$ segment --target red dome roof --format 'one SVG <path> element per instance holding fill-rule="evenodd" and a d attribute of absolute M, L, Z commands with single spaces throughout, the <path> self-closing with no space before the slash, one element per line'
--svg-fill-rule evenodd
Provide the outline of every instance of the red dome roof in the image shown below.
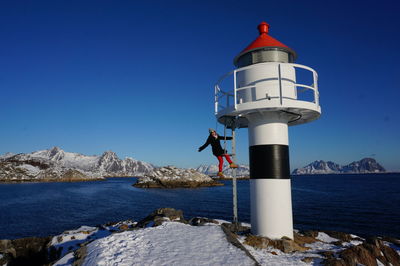
<path fill-rule="evenodd" d="M 264 49 L 269 47 L 272 49 L 276 49 L 284 51 L 292 55 L 293 59 L 297 58 L 296 52 L 284 44 L 269 35 L 268 34 L 269 29 L 270 25 L 265 22 L 261 22 L 257 27 L 259 31 L 260 35 L 249 45 L 237 55 L 234 59 L 234 65 L 238 66 L 237 65 L 238 60 L 244 55 L 256 50 Z"/>
<path fill-rule="evenodd" d="M 257 29 L 258 28 L 260 34 L 257 39 L 253 41 L 250 45 L 245 48 L 241 53 L 257 48 L 264 47 L 277 47 L 290 48 L 274 38 L 268 35 L 269 28 L 270 26 L 266 22 L 262 22 L 258 25 Z"/>

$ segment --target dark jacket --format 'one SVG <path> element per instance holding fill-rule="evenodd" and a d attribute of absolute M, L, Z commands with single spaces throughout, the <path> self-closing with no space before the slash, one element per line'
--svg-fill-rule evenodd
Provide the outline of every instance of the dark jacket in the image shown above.
<path fill-rule="evenodd" d="M 218 156 L 220 156 L 224 154 L 225 152 L 221 146 L 220 141 L 220 140 L 224 140 L 226 138 L 223 136 L 219 136 L 219 134 L 217 138 L 214 137 L 210 134 L 208 138 L 207 139 L 206 143 L 199 148 L 199 152 L 206 148 L 207 146 L 211 144 L 212 148 L 213 155 Z M 227 140 L 231 140 L 233 138 L 231 137 L 226 137 Z"/>

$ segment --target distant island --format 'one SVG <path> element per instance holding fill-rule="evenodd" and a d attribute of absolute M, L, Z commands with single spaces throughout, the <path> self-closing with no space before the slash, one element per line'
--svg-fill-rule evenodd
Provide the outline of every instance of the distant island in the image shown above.
<path fill-rule="evenodd" d="M 13 154 L 9 153 L 0 156 L 0 182 L 69 182 L 84 181 L 103 180 L 107 177 L 139 177 L 134 186 L 140 188 L 190 188 L 208 186 L 216 186 L 223 185 L 207 175 L 199 172 L 194 169 L 183 169 L 172 166 L 160 167 L 156 167 L 151 164 L 128 157 L 122 160 L 113 151 L 107 151 L 99 156 L 89 156 L 77 153 L 66 152 L 58 147 L 54 147 L 49 149 L 37 151 L 30 153 Z"/>
<path fill-rule="evenodd" d="M 30 153 L 13 154 L 9 153 L 0 156 L 0 182 L 65 182 L 99 180 L 109 177 L 143 177 L 136 185 L 138 187 L 173 187 L 179 184 L 179 187 L 191 187 L 215 185 L 218 183 L 212 182 L 205 177 L 200 178 L 200 173 L 217 180 L 216 174 L 218 171 L 218 165 L 201 165 L 194 169 L 181 169 L 173 166 L 159 168 L 149 163 L 141 161 L 128 157 L 122 160 L 113 151 L 106 151 L 101 155 L 98 156 L 94 155 L 90 156 L 71 152 L 66 152 L 58 147 L 54 147 L 49 149 L 37 151 Z M 317 160 L 301 168 L 296 169 L 291 173 L 294 175 L 317 174 L 354 174 L 377 173 L 385 173 L 386 171 L 375 159 L 369 158 L 365 158 L 359 161 L 355 161 L 347 165 L 342 166 L 331 161 Z M 240 165 L 236 172 L 236 177 L 241 178 L 249 178 L 250 174 L 250 170 L 248 165 Z M 233 176 L 232 169 L 226 166 L 223 171 L 227 179 Z"/>
<path fill-rule="evenodd" d="M 343 166 L 340 165 L 331 161 L 326 162 L 322 160 L 318 160 L 311 163 L 304 167 L 295 169 L 292 173 L 292 175 L 327 174 L 354 174 L 377 173 L 384 173 L 386 172 L 385 168 L 380 165 L 375 159 L 371 158 L 364 158 L 358 161 L 355 161 L 347 165 Z M 215 175 L 218 171 L 218 165 L 201 165 L 195 169 L 202 173 L 209 175 Z M 237 177 L 250 177 L 250 169 L 248 165 L 239 165 L 239 167 L 237 170 Z M 232 176 L 232 171 L 226 167 L 224 171 L 227 177 Z"/>
<path fill-rule="evenodd" d="M 331 161 L 326 162 L 322 160 L 318 160 L 311 163 L 304 167 L 296 169 L 291 173 L 294 175 L 317 174 L 355 174 L 378 173 L 384 173 L 386 172 L 385 168 L 380 165 L 375 159 L 371 158 L 364 158 L 359 161 L 355 161 L 347 165 L 342 166 L 338 164 Z"/>

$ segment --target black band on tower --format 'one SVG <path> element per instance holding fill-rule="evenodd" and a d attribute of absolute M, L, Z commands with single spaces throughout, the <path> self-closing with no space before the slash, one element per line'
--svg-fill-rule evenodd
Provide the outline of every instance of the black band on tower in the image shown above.
<path fill-rule="evenodd" d="M 249 147 L 250 179 L 290 179 L 289 153 L 289 149 L 287 145 L 281 145 L 276 144 L 272 145 L 255 145 Z"/>

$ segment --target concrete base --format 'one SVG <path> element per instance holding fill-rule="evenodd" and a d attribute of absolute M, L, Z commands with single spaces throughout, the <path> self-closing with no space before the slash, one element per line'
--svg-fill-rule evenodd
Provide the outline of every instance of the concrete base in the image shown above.
<path fill-rule="evenodd" d="M 291 179 L 250 179 L 251 215 L 251 228 L 252 234 L 263 236 L 273 239 L 280 239 L 285 236 L 289 238 L 293 239 L 293 222 L 292 211 L 291 188 Z"/>

